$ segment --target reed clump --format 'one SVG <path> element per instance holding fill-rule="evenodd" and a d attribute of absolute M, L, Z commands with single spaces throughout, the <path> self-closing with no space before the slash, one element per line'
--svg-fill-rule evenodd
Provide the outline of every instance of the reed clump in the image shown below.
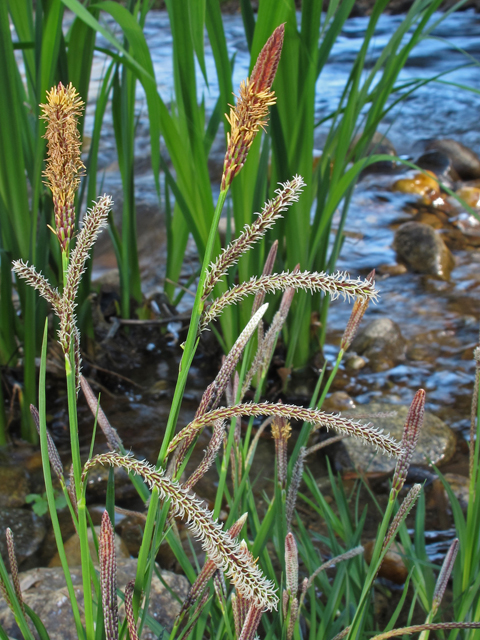
<path fill-rule="evenodd" d="M 265 206 L 254 224 L 249 226 L 213 261 L 213 239 L 231 182 L 242 169 L 255 132 L 266 125 L 266 109 L 273 99 L 270 89 L 281 52 L 283 27 L 279 27 L 267 42 L 236 107 L 228 118 L 234 132 L 229 139 L 221 190 L 206 249 L 174 397 L 162 447 L 155 464 L 137 459 L 124 446 L 81 373 L 81 357 L 75 309 L 78 288 L 87 256 L 104 224 L 113 201 L 105 195 L 90 209 L 76 238 L 71 231 L 71 195 L 81 171 L 76 137 L 70 120 L 68 136 L 63 126 L 70 116 L 77 117 L 80 103 L 73 87 L 52 89 L 45 115 L 48 120 L 50 158 L 57 158 L 64 143 L 73 147 L 62 156 L 69 161 L 47 168 L 47 180 L 59 205 L 54 232 L 60 242 L 64 264 L 62 292 L 57 291 L 34 267 L 16 260 L 13 270 L 47 300 L 59 319 L 59 340 L 64 354 L 68 396 L 72 465 L 72 473 L 67 483 L 57 450 L 46 429 L 45 379 L 47 338 L 44 333 L 38 409 L 31 410 L 39 429 L 46 490 L 50 513 L 79 638 L 117 640 L 127 627 L 131 639 L 140 638 L 145 624 L 159 632 L 154 620 L 147 614 L 150 585 L 160 541 L 167 539 L 193 583 L 169 637 L 182 639 L 192 635 L 245 640 L 255 639 L 261 623 L 268 637 L 291 639 L 310 632 L 310 637 L 361 638 L 369 615 L 372 587 L 382 561 L 419 494 L 420 486 L 415 484 L 399 507 L 398 503 L 423 418 L 425 394 L 421 389 L 414 398 L 401 443 L 370 424 L 321 411 L 321 402 L 330 387 L 334 371 L 309 408 L 259 400 L 277 338 L 286 320 L 294 293 L 300 288 L 356 300 L 339 356 L 339 362 L 370 300 L 378 298 L 373 275 L 365 280 L 349 278 L 346 274 L 330 274 L 295 270 L 273 273 L 276 247 L 269 253 L 261 276 L 234 286 L 215 298 L 216 285 L 243 254 L 250 250 L 288 207 L 299 199 L 305 182 L 298 176 L 280 186 L 276 198 Z M 322 427 L 357 439 L 398 460 L 389 500 L 380 527 L 369 568 L 364 564 L 359 543 L 342 550 L 334 525 L 339 518 L 332 512 L 329 524 L 332 528 L 331 557 L 323 562 L 295 509 L 305 465 L 310 434 Z M 89 470 L 98 463 L 126 470 L 148 510 L 135 580 L 124 589 L 126 620 L 119 625 L 113 521 L 113 473 L 110 477 L 99 542 L 99 576 L 93 564 L 88 543 L 89 514 L 85 504 Z M 188 372 L 202 332 L 225 308 L 239 303 L 247 295 L 255 296 L 252 315 L 202 398 L 193 420 L 179 430 L 178 415 Z M 65 555 L 55 504 L 50 464 L 59 477 L 80 540 L 83 588 L 82 616 Z M 260 432 L 271 422 L 276 473 L 262 521 L 256 506 L 250 474 Z M 13 538 L 7 533 L 13 587 L 0 559 L 1 588 L 25 638 L 32 639 L 30 620 L 42 638 L 49 637 L 40 620 L 24 604 L 16 566 Z M 111 450 L 82 461 L 78 438 L 77 397 L 81 387 Z M 176 533 L 175 518 L 186 519 L 192 534 L 201 541 L 206 559 L 197 575 Z M 215 463 L 218 468 L 218 488 L 212 511 L 192 489 Z M 377 639 L 418 631 L 480 628 L 479 622 L 433 623 L 429 618 L 424 625 L 385 632 Z M 213 427 L 203 460 L 185 481 L 182 475 L 201 429 Z M 456 548 L 448 555 L 433 598 L 432 616 L 437 611 L 454 563 Z M 263 324 L 266 293 L 284 291 L 280 307 L 268 330 Z M 295 451 L 288 456 L 289 419 L 304 422 Z M 254 379 L 256 383 L 255 400 L 244 403 L 244 397 Z M 253 418 L 263 416 L 267 419 L 253 438 Z M 226 526 L 217 521 L 224 502 L 229 510 Z M 324 573 L 335 564 L 337 570 L 332 586 Z M 282 570 L 276 572 L 269 553 L 271 547 Z M 246 434 L 241 434 L 240 417 L 249 418 Z M 249 354 L 253 333 L 257 333 L 256 353 Z M 321 587 L 330 599 L 326 603 L 316 595 Z M 344 532 L 341 542 L 349 546 L 356 535 L 347 538 Z M 339 614 L 339 606 L 348 600 L 351 604 Z M 301 581 L 300 556 L 304 575 Z"/>

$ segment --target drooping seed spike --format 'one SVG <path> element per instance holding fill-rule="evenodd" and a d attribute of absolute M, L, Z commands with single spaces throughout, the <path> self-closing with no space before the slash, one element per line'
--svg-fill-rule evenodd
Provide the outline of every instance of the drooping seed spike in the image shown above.
<path fill-rule="evenodd" d="M 417 499 L 422 487 L 420 484 L 415 484 L 410 490 L 400 506 L 400 507 L 391 524 L 386 535 L 382 549 L 384 549 L 388 546 L 395 536 L 401 524 L 405 519 L 413 507 Z"/>
<path fill-rule="evenodd" d="M 455 538 L 449 548 L 442 565 L 436 584 L 432 600 L 432 606 L 431 611 L 433 616 L 437 613 L 443 598 L 450 576 L 451 575 L 459 547 L 459 539 Z"/>
<path fill-rule="evenodd" d="M 125 611 L 130 640 L 139 640 L 133 607 L 133 598 L 134 594 L 135 580 L 130 580 L 132 581 L 128 582 L 125 588 Z"/>
<path fill-rule="evenodd" d="M 104 511 L 102 518 L 99 540 L 99 549 L 100 579 L 104 617 L 105 634 L 107 640 L 118 640 L 118 613 L 116 564 L 115 543 L 115 536 L 112 524 L 107 511 Z"/>
<path fill-rule="evenodd" d="M 9 527 L 6 528 L 6 541 L 12 579 L 15 593 L 23 613 L 26 617 L 25 606 L 20 585 L 18 566 L 14 542 L 13 533 Z M 6 601 L 9 602 L 8 596 Z"/>
<path fill-rule="evenodd" d="M 415 395 L 412 401 L 406 420 L 401 444 L 402 452 L 398 459 L 392 483 L 392 491 L 398 494 L 402 487 L 406 479 L 411 460 L 418 442 L 419 437 L 424 418 L 425 402 L 425 391 L 421 388 Z"/>
<path fill-rule="evenodd" d="M 285 556 L 286 578 L 286 589 L 289 594 L 296 597 L 298 590 L 298 551 L 295 539 L 292 533 L 290 532 L 286 534 L 285 543 Z"/>
<path fill-rule="evenodd" d="M 52 307 L 57 316 L 60 317 L 62 306 L 61 298 L 57 289 L 53 288 L 45 277 L 40 273 L 38 273 L 33 265 L 30 266 L 22 260 L 15 260 L 12 264 L 12 271 L 22 278 L 31 286 L 39 292 L 39 293 Z"/>
<path fill-rule="evenodd" d="M 55 473 L 62 484 L 65 484 L 63 466 L 58 451 L 48 430 L 46 430 L 48 455 L 50 462 Z M 40 426 L 39 413 L 36 407 L 32 403 L 30 406 L 30 411 L 38 433 L 40 436 Z"/>
<path fill-rule="evenodd" d="M 306 448 L 302 447 L 299 452 L 298 457 L 294 466 L 287 495 L 286 504 L 286 523 L 287 531 L 290 531 L 298 493 L 303 474 L 305 456 L 306 454 Z"/>
<path fill-rule="evenodd" d="M 277 606 L 278 599 L 274 584 L 264 577 L 260 569 L 243 551 L 238 543 L 227 533 L 223 531 L 221 525 L 212 518 L 212 514 L 195 495 L 188 492 L 176 482 L 165 476 L 163 469 L 157 469 L 144 461 L 136 460 L 130 456 L 121 456 L 115 453 L 105 453 L 94 457 L 85 463 L 82 475 L 82 482 L 84 483 L 90 469 L 97 464 L 106 464 L 124 469 L 128 472 L 139 474 L 151 489 L 156 488 L 162 500 L 170 500 L 172 515 L 188 520 L 191 531 L 202 543 L 203 548 L 218 568 L 223 570 L 225 575 L 242 595 L 256 603 L 261 609 L 271 610 Z"/>

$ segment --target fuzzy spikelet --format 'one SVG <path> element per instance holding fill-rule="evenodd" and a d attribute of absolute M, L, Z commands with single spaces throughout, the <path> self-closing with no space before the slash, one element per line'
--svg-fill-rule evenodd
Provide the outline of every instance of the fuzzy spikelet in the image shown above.
<path fill-rule="evenodd" d="M 273 583 L 265 579 L 261 571 L 241 549 L 238 543 L 227 533 L 223 531 L 221 525 L 212 518 L 212 514 L 195 496 L 184 489 L 176 482 L 165 477 L 162 470 L 158 470 L 146 463 L 134 459 L 128 456 L 120 456 L 112 452 L 96 456 L 85 464 L 82 476 L 83 483 L 89 470 L 96 464 L 105 464 L 123 468 L 128 472 L 138 473 L 152 489 L 157 488 L 163 500 L 170 500 L 173 514 L 187 520 L 194 535 L 202 541 L 203 548 L 218 568 L 223 570 L 226 576 L 243 596 L 254 601 L 259 608 L 269 610 L 276 608 L 278 600 Z"/>
<path fill-rule="evenodd" d="M 397 463 L 392 483 L 392 492 L 397 496 L 403 485 L 406 478 L 413 454 L 415 450 L 423 423 L 425 403 L 425 391 L 421 388 L 415 395 L 410 407 L 406 420 L 401 444 L 402 452 Z"/>
<path fill-rule="evenodd" d="M 297 202 L 300 194 L 305 184 L 301 176 L 296 175 L 293 179 L 281 184 L 281 188 L 276 190 L 276 197 L 266 203 L 255 221 L 250 225 L 246 225 L 239 237 L 230 244 L 210 267 L 205 284 L 203 294 L 204 300 L 210 294 L 217 281 L 224 275 L 230 267 L 238 262 L 239 258 L 249 250 L 254 244 L 260 240 L 282 215 L 292 203 Z M 268 273 L 273 270 L 273 262 Z"/>
<path fill-rule="evenodd" d="M 262 273 L 263 277 L 269 275 L 272 273 L 278 249 L 278 240 L 275 240 L 271 247 L 266 259 Z M 255 297 L 251 313 L 252 317 L 263 304 L 265 297 L 265 292 L 258 292 Z M 262 332 L 260 331 L 260 327 L 263 327 L 263 323 L 259 323 L 259 342 L 262 336 Z"/>
<path fill-rule="evenodd" d="M 360 298 L 355 301 L 348 323 L 343 334 L 340 347 L 342 351 L 346 351 L 350 346 L 355 336 L 361 321 L 367 309 L 369 303 L 369 299 L 364 299 Z M 373 269 L 367 277 L 367 280 L 374 284 L 375 270 Z"/>
<path fill-rule="evenodd" d="M 8 555 L 13 585 L 15 593 L 23 613 L 26 617 L 25 606 L 21 590 L 19 577 L 18 566 L 14 542 L 13 532 L 7 526 L 6 533 L 6 539 Z M 8 603 L 8 596 L 7 601 Z"/>
<path fill-rule="evenodd" d="M 219 420 L 214 425 L 212 437 L 205 452 L 204 458 L 196 469 L 182 486 L 187 490 L 190 489 L 201 479 L 212 465 L 224 440 L 225 434 L 225 421 Z"/>
<path fill-rule="evenodd" d="M 263 613 L 262 609 L 256 606 L 253 602 L 250 606 L 243 625 L 241 633 L 238 640 L 254 640 Z"/>
<path fill-rule="evenodd" d="M 258 131 L 266 125 L 269 106 L 275 103 L 274 93 L 270 89 L 274 79 L 280 58 L 283 43 L 284 25 L 280 25 L 273 33 L 261 51 L 250 78 L 242 82 L 240 88 L 240 94 L 235 108 L 231 107 L 229 115 L 226 116 L 231 128 L 227 136 L 227 148 L 221 185 L 222 192 L 228 189 L 233 179 L 239 172 L 245 163 L 249 150 Z"/>
<path fill-rule="evenodd" d="M 245 415 L 252 416 L 269 415 L 290 418 L 333 429 L 342 433 L 356 437 L 391 456 L 399 457 L 403 450 L 399 443 L 389 435 L 385 435 L 370 425 L 352 421 L 340 415 L 329 414 L 316 409 L 308 409 L 294 405 L 269 403 L 251 403 L 241 404 L 231 407 L 223 407 L 207 413 L 192 422 L 173 438 L 169 446 L 168 453 L 172 452 L 182 439 L 190 435 L 192 431 L 197 432 L 206 425 L 212 424 L 218 419 L 228 419 Z"/>
<path fill-rule="evenodd" d="M 383 550 L 390 544 L 397 532 L 401 524 L 405 519 L 413 507 L 417 499 L 422 487 L 420 484 L 415 484 L 410 490 L 400 506 L 400 507 L 391 524 L 386 535 L 382 549 Z"/>
<path fill-rule="evenodd" d="M 41 118 L 47 121 L 46 133 L 44 137 L 47 141 L 48 157 L 44 174 L 47 186 L 51 189 L 53 197 L 55 218 L 56 234 L 61 245 L 62 251 L 66 251 L 69 243 L 73 236 L 75 220 L 74 198 L 79 186 L 81 176 L 85 168 L 80 155 L 80 137 L 77 126 L 78 120 L 84 108 L 84 104 L 71 83 L 65 88 L 60 82 L 57 87 L 53 87 L 47 94 L 47 104 L 41 105 L 42 111 Z"/>
<path fill-rule="evenodd" d="M 431 615 L 433 616 L 437 613 L 443 598 L 450 576 L 451 575 L 459 547 L 459 541 L 457 537 L 450 546 L 443 563 L 436 584 L 432 600 L 432 604 Z"/>
<path fill-rule="evenodd" d="M 111 451 L 120 451 L 122 447 L 122 442 L 116 430 L 111 425 L 92 389 L 88 382 L 84 376 L 80 376 L 80 384 L 83 392 L 93 416 L 97 416 L 98 423 L 104 434 Z"/>
<path fill-rule="evenodd" d="M 284 291 L 289 288 L 307 290 L 312 293 L 321 291 L 329 294 L 333 301 L 340 296 L 346 299 L 356 298 L 377 300 L 377 292 L 372 283 L 361 279 L 351 279 L 343 273 L 328 274 L 324 272 L 311 272 L 307 271 L 294 273 L 288 271 L 267 276 L 253 277 L 248 281 L 234 286 L 214 301 L 203 315 L 200 327 L 201 331 L 205 330 L 212 321 L 219 317 L 227 306 L 241 302 L 245 297 L 256 294 L 259 290 L 268 293 L 274 293 L 280 290 Z"/>
<path fill-rule="evenodd" d="M 107 511 L 104 511 L 102 518 L 99 540 L 99 553 L 100 575 L 105 632 L 107 640 L 118 640 L 118 609 L 117 594 L 116 573 L 115 534 Z"/>
<path fill-rule="evenodd" d="M 287 531 L 290 531 L 297 498 L 298 492 L 303 474 L 304 464 L 306 453 L 306 447 L 301 447 L 293 469 L 290 483 L 287 495 L 286 504 L 286 525 Z"/>
<path fill-rule="evenodd" d="M 277 473 L 278 481 L 283 489 L 286 486 L 288 462 L 287 457 L 287 443 L 291 433 L 291 428 L 289 423 L 285 417 L 276 417 L 272 420 L 271 429 L 275 444 L 275 454 L 277 465 Z"/>
<path fill-rule="evenodd" d="M 15 273 L 26 281 L 31 286 L 38 291 L 43 298 L 51 305 L 56 315 L 60 317 L 62 306 L 62 301 L 57 289 L 53 288 L 42 274 L 37 272 L 34 266 L 30 266 L 21 260 L 15 260 L 12 264 L 12 268 Z"/>

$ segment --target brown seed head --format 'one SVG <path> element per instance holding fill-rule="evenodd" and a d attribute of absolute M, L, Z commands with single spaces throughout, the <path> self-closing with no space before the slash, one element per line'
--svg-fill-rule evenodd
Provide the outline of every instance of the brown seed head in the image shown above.
<path fill-rule="evenodd" d="M 47 94 L 47 104 L 41 105 L 42 111 L 41 118 L 47 121 L 47 129 L 44 137 L 47 141 L 48 155 L 47 164 L 44 173 L 46 185 L 51 189 L 54 203 L 56 233 L 63 251 L 66 250 L 73 234 L 75 221 L 74 198 L 80 182 L 80 178 L 85 168 L 80 156 L 80 137 L 77 126 L 78 119 L 82 112 L 84 104 L 71 83 L 65 88 L 61 82 L 57 87 L 53 87 Z"/>

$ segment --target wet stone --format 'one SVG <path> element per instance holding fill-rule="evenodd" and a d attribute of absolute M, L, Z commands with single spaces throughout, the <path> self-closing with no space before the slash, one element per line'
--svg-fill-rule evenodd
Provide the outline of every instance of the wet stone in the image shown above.
<path fill-rule="evenodd" d="M 24 468 L 20 466 L 2 466 L 0 469 L 0 507 L 21 507 L 26 503 L 25 498 L 30 491 L 28 475 Z"/>
<path fill-rule="evenodd" d="M 396 252 L 399 261 L 405 263 L 411 271 L 433 276 L 443 280 L 448 280 L 451 272 L 455 265 L 455 260 L 439 233 L 426 224 L 415 222 L 407 222 L 399 227 L 396 232 L 393 246 Z"/>
<path fill-rule="evenodd" d="M 462 180 L 472 180 L 480 177 L 480 159 L 473 151 L 461 143 L 455 140 L 446 138 L 447 139 L 440 139 L 429 142 L 426 147 L 427 150 L 434 150 L 442 152 L 450 158 L 453 168 Z"/>
<path fill-rule="evenodd" d="M 395 583 L 400 585 L 404 584 L 408 576 L 408 570 L 402 557 L 403 550 L 398 544 L 398 551 L 395 550 L 395 543 L 387 552 L 382 562 L 378 575 Z M 364 556 L 367 563 L 370 564 L 375 544 L 374 540 L 367 542 L 364 546 Z"/>
<path fill-rule="evenodd" d="M 20 582 L 25 601 L 41 619 L 47 630 L 50 640 L 78 640 L 63 572 L 59 566 L 54 568 L 37 568 L 20 574 Z M 168 632 L 172 629 L 175 617 L 179 612 L 181 605 L 169 592 L 168 587 L 183 600 L 187 596 L 189 584 L 186 578 L 160 569 L 165 586 L 154 572 L 150 594 L 149 612 Z M 22 636 L 15 622 L 13 615 L 3 599 L 0 600 L 0 623 L 8 637 L 21 640 Z M 137 561 L 133 559 L 119 559 L 117 563 L 117 585 L 123 591 L 127 583 L 135 577 Z M 73 583 L 83 622 L 83 596 L 81 571 L 74 568 L 71 573 Z M 141 638 L 145 640 L 156 640 L 157 635 L 145 626 Z M 119 600 L 119 608 L 120 620 L 124 618 L 124 608 Z"/>
<path fill-rule="evenodd" d="M 8 526 L 13 532 L 16 552 L 19 565 L 27 561 L 31 556 L 37 552 L 41 545 L 46 534 L 46 530 L 43 518 L 36 515 L 31 509 L 9 508 L 0 508 L 0 551 L 5 561 L 7 557 L 7 551 L 5 539 L 5 532 Z"/>
<path fill-rule="evenodd" d="M 417 447 L 412 458 L 411 465 L 417 467 L 425 467 L 431 462 L 436 465 L 441 465 L 447 463 L 455 453 L 456 437 L 453 431 L 440 419 L 429 412 L 425 412 L 424 423 L 421 430 Z M 396 459 L 375 451 L 370 445 L 365 445 L 357 438 L 350 437 L 344 439 L 338 450 L 335 460 L 336 467 L 344 472 L 357 469 L 370 474 L 384 473 L 386 475 L 393 473 L 396 465 Z M 370 422 L 378 429 L 389 435 L 401 442 L 405 422 L 409 407 L 380 402 L 373 402 L 366 405 L 359 406 L 354 410 L 342 413 L 343 416 L 356 420 L 356 415 L 397 412 L 395 416 L 362 418 L 363 423 Z"/>
<path fill-rule="evenodd" d="M 354 340 L 351 346 L 351 351 L 368 359 L 373 370 L 378 371 L 386 370 L 392 367 L 397 363 L 405 359 L 406 343 L 401 333 L 400 328 L 397 323 L 388 318 L 377 318 L 361 329 Z"/>
<path fill-rule="evenodd" d="M 422 173 L 414 173 L 411 177 L 401 178 L 394 183 L 392 189 L 399 192 L 421 196 L 423 202 L 430 203 L 436 200 L 440 195 L 440 188 L 432 172 Z"/>

